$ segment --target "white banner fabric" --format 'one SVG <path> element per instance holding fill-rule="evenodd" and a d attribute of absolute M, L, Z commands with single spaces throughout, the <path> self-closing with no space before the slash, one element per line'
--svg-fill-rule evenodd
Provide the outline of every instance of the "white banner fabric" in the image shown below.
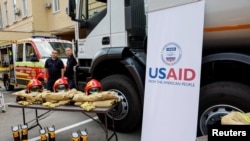
<path fill-rule="evenodd" d="M 144 110 L 141 141 L 147 141 L 155 140 L 158 141 L 195 141 L 196 137 L 199 98 L 201 62 L 202 52 L 203 29 L 204 23 L 204 1 L 199 1 L 193 3 L 179 6 L 158 11 L 150 12 L 148 16 L 148 42 L 146 76 L 145 85 Z"/>

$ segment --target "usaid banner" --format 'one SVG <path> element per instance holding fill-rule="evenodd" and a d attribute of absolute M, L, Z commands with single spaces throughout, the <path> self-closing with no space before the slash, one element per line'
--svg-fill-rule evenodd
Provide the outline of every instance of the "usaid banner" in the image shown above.
<path fill-rule="evenodd" d="M 204 21 L 204 1 L 198 1 L 169 8 L 153 11 L 148 13 L 148 43 L 145 92 L 143 121 L 141 141 L 195 141 L 196 139 L 198 108 L 199 99 L 201 60 L 202 54 L 203 27 Z"/>

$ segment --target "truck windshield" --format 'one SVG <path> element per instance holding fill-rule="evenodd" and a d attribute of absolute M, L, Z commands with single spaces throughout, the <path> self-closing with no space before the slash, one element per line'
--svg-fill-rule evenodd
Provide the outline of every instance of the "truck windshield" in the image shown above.
<path fill-rule="evenodd" d="M 81 2 L 80 0 L 79 19 L 82 20 L 86 20 L 92 17 L 96 14 L 103 10 L 104 9 L 106 9 L 106 3 L 98 1 L 99 0 L 82 0 Z M 88 4 L 88 8 L 87 6 Z"/>
<path fill-rule="evenodd" d="M 37 48 L 42 58 L 49 58 L 51 55 L 53 49 L 54 51 L 54 49 L 58 51 L 58 57 L 62 58 L 66 58 L 67 57 L 65 53 L 65 48 L 67 47 L 71 47 L 72 49 L 72 45 L 71 43 L 61 42 L 37 42 Z"/>

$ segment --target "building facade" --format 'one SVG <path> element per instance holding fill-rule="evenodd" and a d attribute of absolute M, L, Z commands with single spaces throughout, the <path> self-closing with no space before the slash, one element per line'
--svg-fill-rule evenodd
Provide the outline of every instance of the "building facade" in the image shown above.
<path fill-rule="evenodd" d="M 0 0 L 0 41 L 13 40 L 28 38 L 33 35 L 50 36 L 57 36 L 63 39 L 70 40 L 70 41 L 74 39 L 74 28 L 75 24 L 70 18 L 67 14 L 68 0 Z"/>

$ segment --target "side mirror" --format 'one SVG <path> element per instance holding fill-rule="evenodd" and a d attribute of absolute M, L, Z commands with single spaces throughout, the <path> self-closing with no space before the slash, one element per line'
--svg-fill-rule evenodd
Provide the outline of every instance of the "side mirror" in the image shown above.
<path fill-rule="evenodd" d="M 76 19 L 76 4 L 75 0 L 69 0 L 68 3 L 69 12 L 68 13 L 69 17 L 71 17 L 71 20 L 75 21 Z"/>
<path fill-rule="evenodd" d="M 38 62 L 39 61 L 36 54 L 35 53 L 31 53 L 30 56 L 30 61 L 33 62 Z"/>

